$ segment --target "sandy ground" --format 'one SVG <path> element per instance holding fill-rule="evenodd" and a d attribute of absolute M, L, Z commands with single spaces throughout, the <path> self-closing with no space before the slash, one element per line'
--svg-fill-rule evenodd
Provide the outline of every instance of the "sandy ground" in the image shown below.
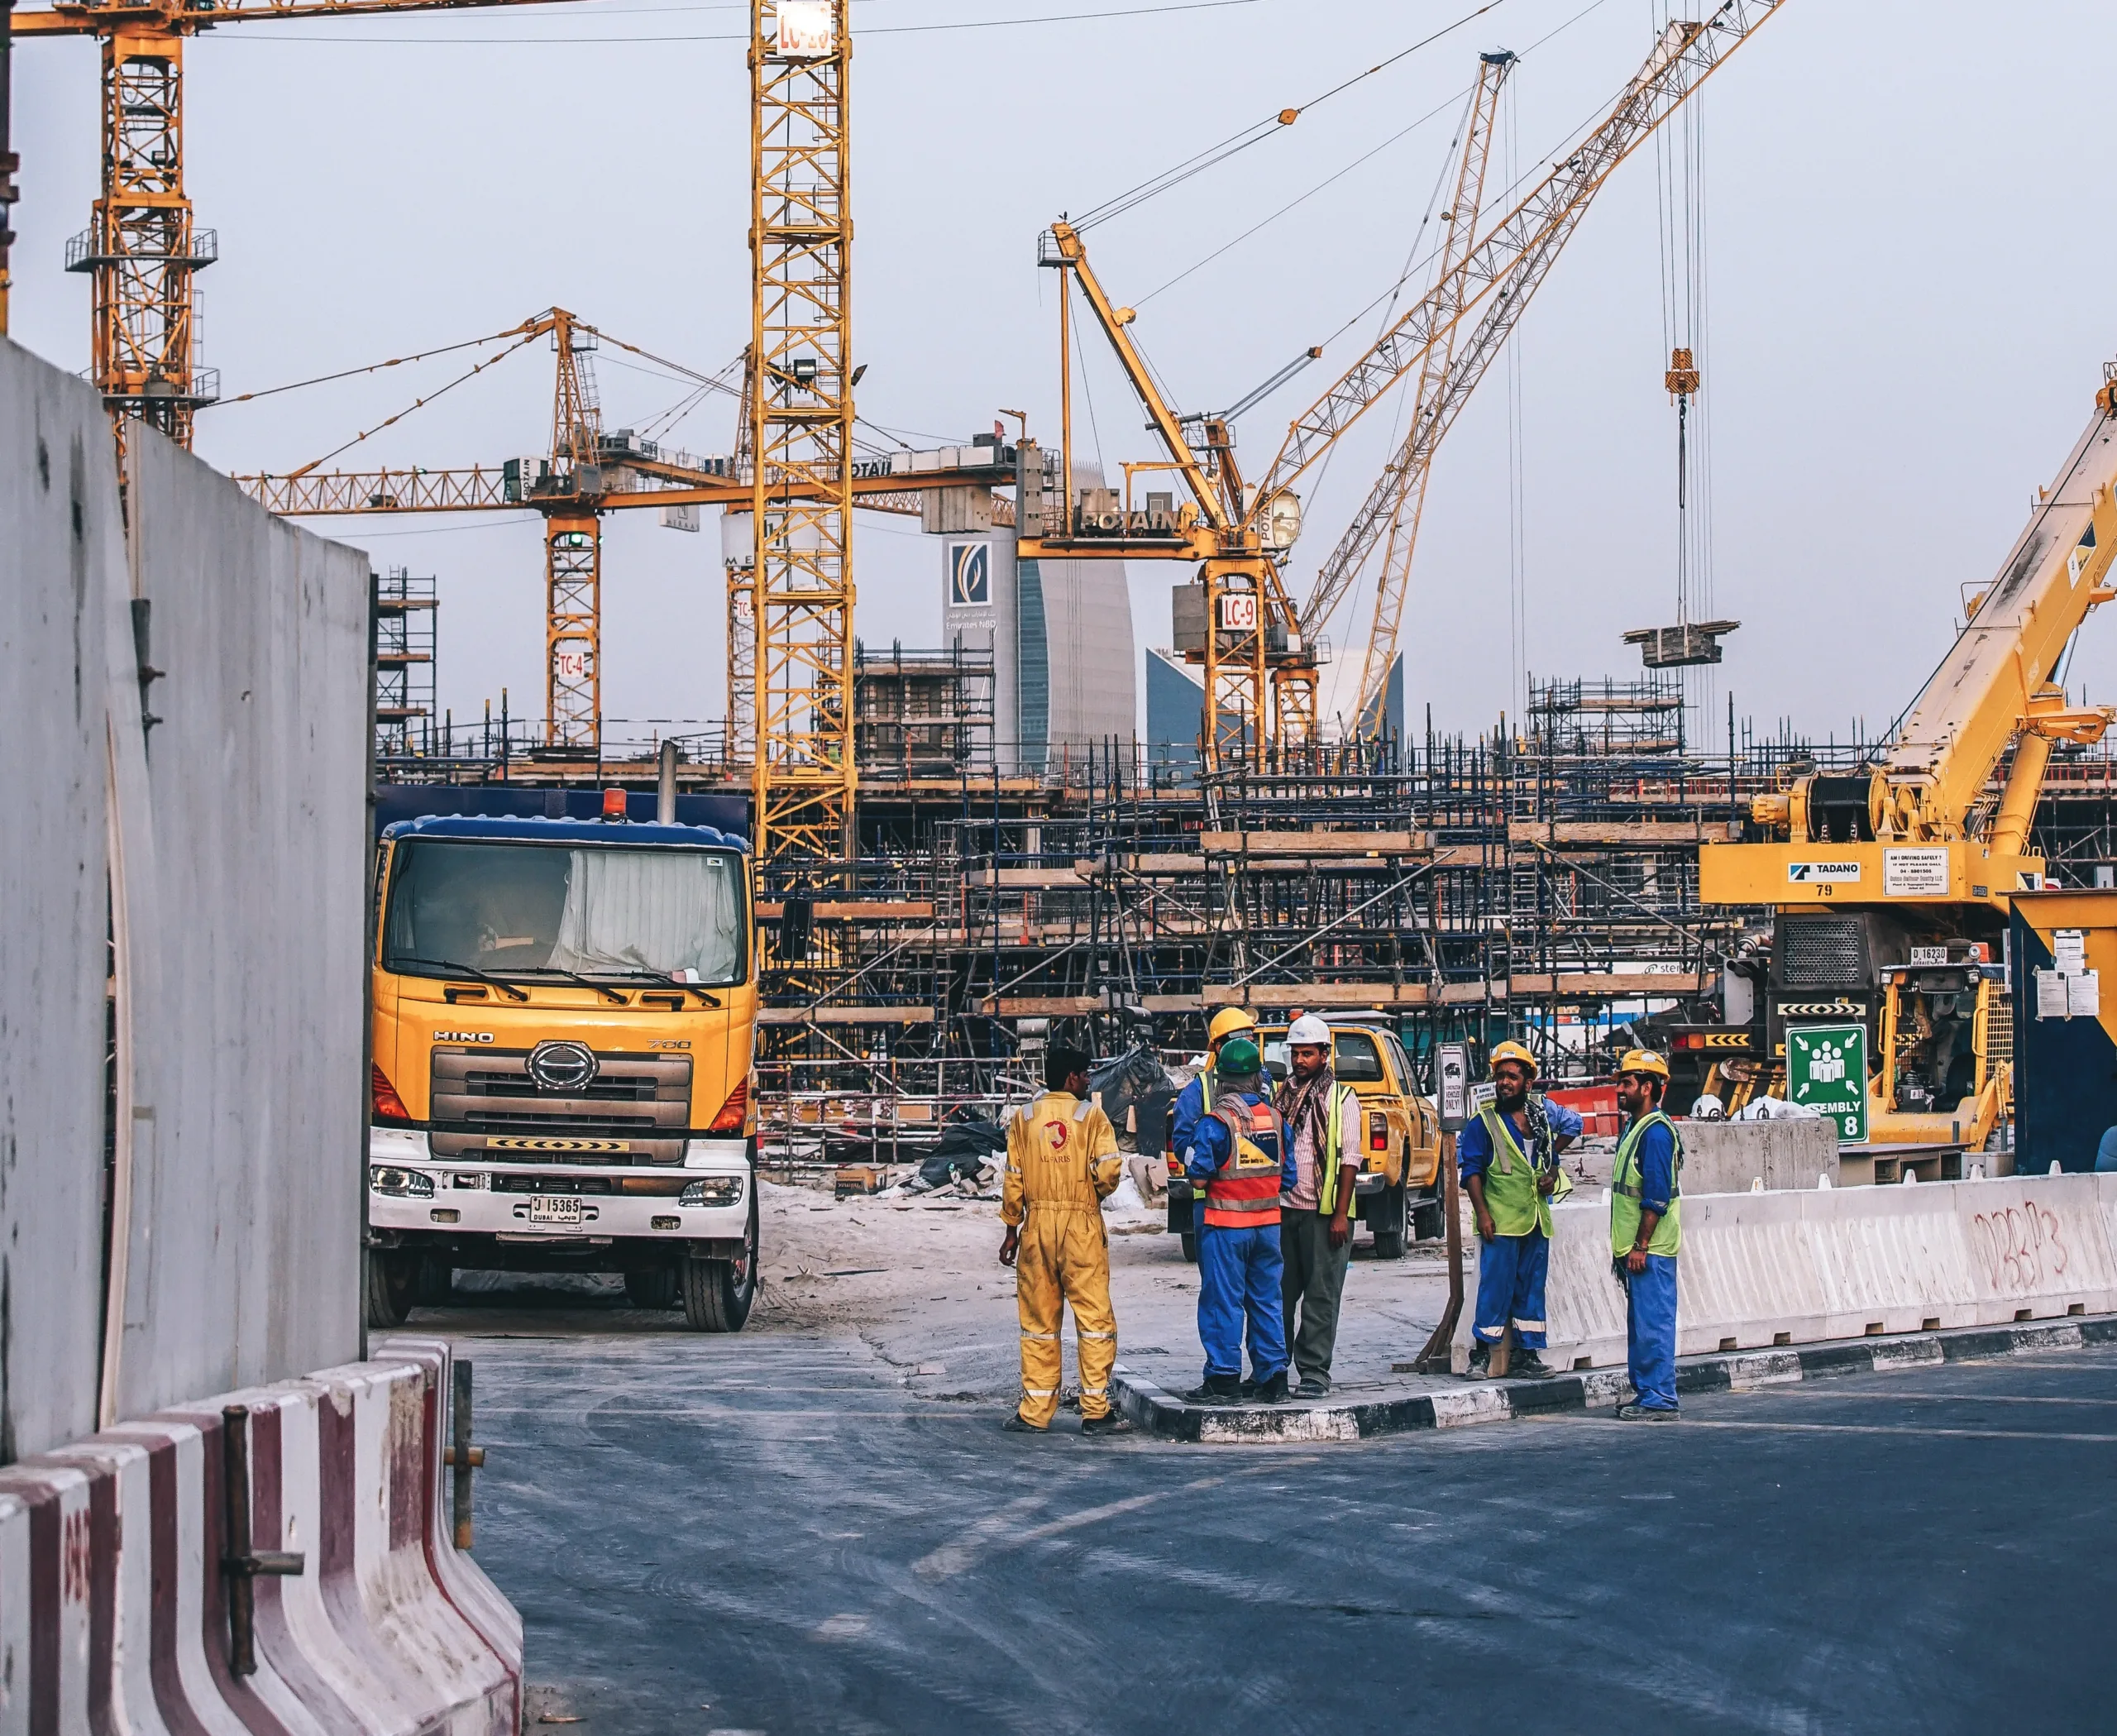
<path fill-rule="evenodd" d="M 747 1333 L 858 1337 L 923 1398 L 980 1402 L 1004 1401 L 1019 1385 L 1015 1275 L 996 1260 L 1002 1232 L 996 1200 L 944 1194 L 835 1200 L 827 1191 L 761 1183 L 762 1284 Z M 1196 1327 L 1197 1277 L 1157 1207 L 1107 1212 L 1120 1360 L 1164 1385 L 1188 1386 L 1203 1372 Z M 415 1311 L 410 1328 L 505 1336 L 681 1332 L 681 1315 L 630 1309 L 617 1280 L 462 1274 L 450 1307 Z M 1417 1355 L 1446 1301 L 1446 1264 L 1441 1245 L 1417 1245 L 1398 1261 L 1377 1261 L 1362 1234 L 1347 1283 L 1333 1382 L 1340 1394 L 1393 1384 L 1390 1364 Z M 1070 1320 L 1067 1332 L 1068 1384 L 1074 1380 Z"/>

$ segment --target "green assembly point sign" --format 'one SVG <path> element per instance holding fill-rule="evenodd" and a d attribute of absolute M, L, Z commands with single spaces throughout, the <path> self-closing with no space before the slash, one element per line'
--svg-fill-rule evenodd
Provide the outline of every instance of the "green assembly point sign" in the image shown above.
<path fill-rule="evenodd" d="M 1861 1144 L 1868 1139 L 1868 1104 L 1866 1027 L 1860 1023 L 1788 1026 L 1785 1032 L 1788 1101 L 1808 1107 L 1837 1124 L 1840 1143 Z"/>

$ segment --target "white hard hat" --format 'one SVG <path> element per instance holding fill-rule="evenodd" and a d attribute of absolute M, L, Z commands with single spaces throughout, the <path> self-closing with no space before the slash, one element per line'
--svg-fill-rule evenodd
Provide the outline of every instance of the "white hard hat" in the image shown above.
<path fill-rule="evenodd" d="M 1288 1040 L 1290 1045 L 1330 1046 L 1331 1040 L 1330 1029 L 1322 1020 L 1312 1015 L 1304 1014 L 1293 1022 L 1288 1032 Z"/>
<path fill-rule="evenodd" d="M 1725 1118 L 1725 1107 L 1720 1098 L 1712 1093 L 1702 1093 L 1694 1101 L 1690 1113 L 1690 1118 L 1700 1121 L 1722 1120 Z"/>

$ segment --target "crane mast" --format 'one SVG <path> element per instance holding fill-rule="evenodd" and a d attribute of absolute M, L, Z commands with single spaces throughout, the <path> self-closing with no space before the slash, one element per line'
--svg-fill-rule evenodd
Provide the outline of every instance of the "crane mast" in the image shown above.
<path fill-rule="evenodd" d="M 761 862 L 788 856 L 824 863 L 852 856 L 856 789 L 851 658 L 855 594 L 852 567 L 853 402 L 849 352 L 848 0 L 752 0 L 752 305 L 750 364 L 756 740 L 753 766 L 754 844 Z"/>

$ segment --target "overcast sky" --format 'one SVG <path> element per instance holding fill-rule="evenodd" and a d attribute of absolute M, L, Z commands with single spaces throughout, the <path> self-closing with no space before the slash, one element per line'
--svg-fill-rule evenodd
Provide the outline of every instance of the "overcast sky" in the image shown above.
<path fill-rule="evenodd" d="M 2107 68 L 2117 63 L 2117 7 L 2074 0 L 1998 7 L 1962 0 L 1790 0 L 1696 98 L 1707 235 L 1702 353 L 1715 612 L 1742 619 L 1719 678 L 1743 715 L 1824 735 L 1887 723 L 1947 648 L 1964 584 L 1989 578 L 2083 425 L 2117 334 L 2106 198 Z M 202 276 L 203 350 L 229 396 L 497 331 L 556 303 L 643 348 L 711 371 L 735 357 L 748 332 L 746 7 L 584 0 L 573 6 L 225 27 L 189 50 L 187 155 L 198 222 L 218 230 L 221 262 Z M 854 321 L 862 415 L 921 445 L 987 429 L 1003 405 L 1057 440 L 1054 276 L 1035 265 L 1037 233 L 1470 12 L 1479 0 L 1245 0 L 1038 23 L 1044 15 L 1109 12 L 1108 0 L 855 0 Z M 1669 330 L 1659 210 L 1683 179 L 1643 151 L 1618 171 L 1522 323 L 1513 375 L 1495 368 L 1437 461 L 1405 625 L 1409 708 L 1452 729 L 1486 727 L 1509 702 L 1516 672 L 1621 676 L 1637 667 L 1622 630 L 1675 618 L 1675 415 L 1662 385 Z M 1483 15 L 1091 237 L 1093 261 L 1183 408 L 1235 400 L 1307 345 L 1331 340 L 1326 360 L 1242 420 L 1242 455 L 1261 466 L 1293 414 L 1374 336 L 1381 298 L 1414 256 L 1480 49 L 1528 50 L 1512 79 L 1491 191 L 1524 175 L 1609 101 L 1645 55 L 1665 7 L 1646 0 L 1502 0 Z M 542 545 L 534 517 L 492 514 L 322 525 L 442 587 L 442 700 L 461 719 L 507 686 L 516 712 L 541 709 Z M 87 41 L 17 45 L 15 337 L 69 368 L 88 363 L 88 281 L 61 270 L 65 237 L 87 226 L 96 179 L 97 50 Z M 676 533 L 641 512 L 605 521 L 605 710 L 613 719 L 713 719 L 724 703 L 719 537 Z M 286 470 L 318 457 L 461 371 L 449 358 L 202 414 L 197 449 L 223 468 Z M 541 348 L 515 357 L 360 447 L 362 462 L 491 463 L 547 442 L 551 357 Z M 859 629 L 871 644 L 938 638 L 939 552 L 908 521 L 860 516 Z M 1393 399 L 1348 437 L 1308 495 L 1293 583 L 1302 595 L 1387 449 Z M 1089 347 L 1080 440 L 1108 462 L 1155 456 L 1106 352 Z M 684 388 L 607 348 L 597 360 L 607 426 L 644 421 Z M 1138 641 L 1167 643 L 1171 569 L 1132 566 Z M 2092 624 L 2072 669 L 2096 699 L 2117 691 L 2117 636 Z M 710 399 L 672 438 L 697 452 L 729 449 L 733 400 Z M 1364 594 L 1337 619 L 1332 641 L 1355 648 L 1367 625 Z M 1150 294 L 1303 194 L 1311 197 L 1159 294 Z M 1529 610 L 1517 662 L 1508 575 L 1518 563 Z"/>

